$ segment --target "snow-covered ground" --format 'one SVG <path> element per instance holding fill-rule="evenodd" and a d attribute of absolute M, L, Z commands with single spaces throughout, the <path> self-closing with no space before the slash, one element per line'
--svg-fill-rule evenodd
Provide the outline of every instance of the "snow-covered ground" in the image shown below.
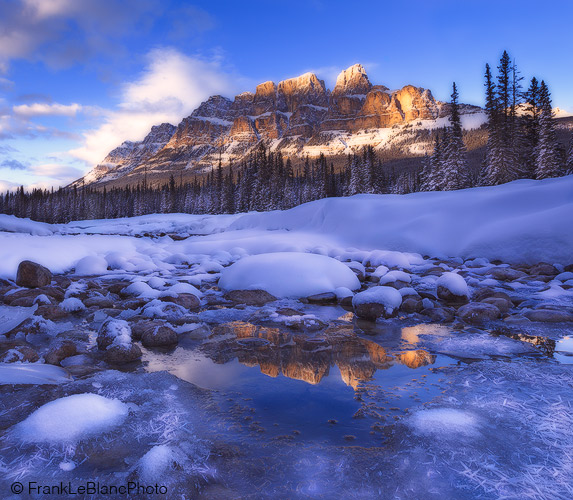
<path fill-rule="evenodd" d="M 169 271 L 173 264 L 190 257 L 197 259 L 197 255 L 215 256 L 215 260 L 235 260 L 242 256 L 262 253 L 300 251 L 366 260 L 380 250 L 416 253 L 433 257 L 450 257 L 498 259 L 510 263 L 532 263 L 543 261 L 568 265 L 572 261 L 573 233 L 569 227 L 573 214 L 573 176 L 538 181 L 522 180 L 499 186 L 476 188 L 452 192 L 431 192 L 406 195 L 359 195 L 347 198 L 322 199 L 285 211 L 216 216 L 177 214 L 150 215 L 125 219 L 72 222 L 64 225 L 51 225 L 0 215 L 0 277 L 14 278 L 18 263 L 25 258 L 36 261 L 57 272 L 69 272 L 85 256 L 98 256 L 106 259 L 110 267 L 131 271 Z M 146 234 L 157 235 L 166 233 L 189 238 L 176 242 L 167 236 L 152 239 L 134 237 Z"/>
<path fill-rule="evenodd" d="M 573 176 L 453 192 L 358 196 L 312 202 L 287 211 L 216 216 L 173 214 L 51 225 L 0 215 L 0 454 L 1 488 L 15 481 L 99 481 L 116 485 L 132 480 L 165 483 L 172 498 L 513 498 L 572 498 L 573 346 L 570 327 L 573 323 Z M 55 274 L 51 283 L 38 289 L 15 285 L 17 266 L 24 258 L 43 264 Z"/>

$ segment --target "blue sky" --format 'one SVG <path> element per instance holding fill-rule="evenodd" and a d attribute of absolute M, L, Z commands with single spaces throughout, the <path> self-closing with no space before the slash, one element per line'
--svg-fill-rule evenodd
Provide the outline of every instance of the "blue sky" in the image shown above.
<path fill-rule="evenodd" d="M 409 84 L 430 88 L 437 99 L 448 100 L 452 80 L 457 82 L 462 102 L 483 105 L 483 71 L 486 61 L 495 66 L 503 49 L 508 49 L 527 81 L 534 75 L 549 82 L 554 105 L 573 112 L 571 52 L 573 45 L 568 26 L 573 15 L 573 2 L 496 1 L 387 1 L 353 3 L 338 1 L 235 1 L 113 0 L 0 0 L 0 190 L 22 184 L 29 186 L 60 186 L 82 175 L 123 140 L 141 140 L 152 125 L 166 120 L 176 124 L 209 95 L 219 93 L 230 97 L 267 80 L 279 81 L 312 70 L 332 88 L 337 72 L 357 62 L 364 64 L 372 82 L 394 88 Z"/>

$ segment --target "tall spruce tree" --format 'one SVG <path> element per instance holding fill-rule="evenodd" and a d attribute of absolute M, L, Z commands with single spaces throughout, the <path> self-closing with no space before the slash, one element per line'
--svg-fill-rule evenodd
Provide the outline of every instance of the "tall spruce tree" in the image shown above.
<path fill-rule="evenodd" d="M 456 83 L 453 82 L 450 106 L 450 125 L 447 132 L 448 140 L 444 150 L 442 164 L 440 170 L 442 178 L 440 183 L 443 190 L 454 190 L 469 187 L 468 167 L 467 162 L 465 145 L 463 139 L 463 135 L 459 110 L 458 93 Z"/>

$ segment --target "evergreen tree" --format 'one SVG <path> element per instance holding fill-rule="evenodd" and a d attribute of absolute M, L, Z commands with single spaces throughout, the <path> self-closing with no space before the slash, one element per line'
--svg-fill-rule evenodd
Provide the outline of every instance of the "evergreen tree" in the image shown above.
<path fill-rule="evenodd" d="M 542 81 L 539 90 L 539 101 L 540 105 L 539 120 L 539 135 L 538 142 L 534 150 L 535 162 L 535 170 L 537 178 L 541 179 L 549 177 L 555 177 L 563 174 L 563 170 L 557 142 L 550 93 L 548 88 L 544 81 Z"/>
<path fill-rule="evenodd" d="M 466 149 L 463 140 L 463 135 L 459 110 L 459 105 L 458 100 L 459 96 L 455 82 L 453 82 L 450 107 L 450 126 L 446 134 L 448 140 L 444 150 L 442 164 L 440 170 L 440 174 L 442 178 L 441 187 L 444 190 L 454 190 L 469 187 L 468 167 L 466 156 Z"/>

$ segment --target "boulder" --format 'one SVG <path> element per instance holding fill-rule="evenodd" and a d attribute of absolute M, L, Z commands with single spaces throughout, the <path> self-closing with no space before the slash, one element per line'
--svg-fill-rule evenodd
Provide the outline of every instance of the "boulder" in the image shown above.
<path fill-rule="evenodd" d="M 18 286 L 30 288 L 36 288 L 46 286 L 50 284 L 52 279 L 52 274 L 49 269 L 37 263 L 26 260 L 20 263 L 18 267 L 17 274 L 16 283 Z"/>
<path fill-rule="evenodd" d="M 489 304 L 496 306 L 500 311 L 503 314 L 507 313 L 513 304 L 508 300 L 504 298 L 498 297 L 488 297 L 479 302 Z"/>
<path fill-rule="evenodd" d="M 55 305 L 40 305 L 37 310 L 35 314 L 49 320 L 56 320 L 61 319 L 66 317 L 70 314 L 59 306 Z"/>
<path fill-rule="evenodd" d="M 437 297 L 449 304 L 454 305 L 464 304 L 468 302 L 469 293 L 467 284 L 462 276 L 458 274 L 450 272 L 446 272 L 441 275 L 437 282 Z"/>
<path fill-rule="evenodd" d="M 520 278 L 526 276 L 526 273 L 513 269 L 509 267 L 495 267 L 490 272 L 491 277 L 497 280 L 502 281 L 513 281 Z"/>
<path fill-rule="evenodd" d="M 117 365 L 129 363 L 136 361 L 141 358 L 142 352 L 138 345 L 132 343 L 125 346 L 121 345 L 111 346 L 105 351 L 104 356 L 105 361 L 110 364 L 115 364 Z"/>
<path fill-rule="evenodd" d="M 379 317 L 389 318 L 393 317 L 397 314 L 398 310 L 402 303 L 402 296 L 396 289 L 385 286 L 374 286 L 362 292 L 357 293 L 353 298 L 352 303 L 354 311 L 357 317 L 371 321 L 375 321 Z"/>
<path fill-rule="evenodd" d="M 337 302 L 337 297 L 335 293 L 331 292 L 325 292 L 327 293 L 322 293 L 309 296 L 307 299 L 308 302 L 314 304 L 329 304 Z"/>
<path fill-rule="evenodd" d="M 400 310 L 404 312 L 409 314 L 413 313 L 420 312 L 424 309 L 423 305 L 422 300 L 416 298 L 408 297 L 403 300 Z"/>
<path fill-rule="evenodd" d="M 559 322 L 573 322 L 573 314 L 566 311 L 547 309 L 537 309 L 535 310 L 527 311 L 522 314 L 531 321 L 542 322 L 556 323 Z"/>
<path fill-rule="evenodd" d="M 500 310 L 494 305 L 481 302 L 477 303 L 475 302 L 471 302 L 459 308 L 457 312 L 458 317 L 467 323 L 474 325 L 480 325 L 485 322 L 494 320 L 500 317 Z"/>
<path fill-rule="evenodd" d="M 47 364 L 60 365 L 61 361 L 67 357 L 74 356 L 78 354 L 77 347 L 75 343 L 69 340 L 63 340 L 60 344 L 53 347 L 44 355 L 44 359 Z"/>
<path fill-rule="evenodd" d="M 241 303 L 253 306 L 262 306 L 269 302 L 277 300 L 277 298 L 264 290 L 233 290 L 225 293 L 225 298 L 235 303 Z"/>
<path fill-rule="evenodd" d="M 535 266 L 530 267 L 528 271 L 530 275 L 537 276 L 558 276 L 559 272 L 553 265 L 543 262 L 538 263 L 534 265 Z"/>
<path fill-rule="evenodd" d="M 131 331 L 132 339 L 136 340 L 140 340 L 145 332 L 150 329 L 161 326 L 165 325 L 165 322 L 161 320 L 143 320 L 136 323 L 131 324 Z"/>
<path fill-rule="evenodd" d="M 176 332 L 171 328 L 165 325 L 156 326 L 146 329 L 143 333 L 141 339 L 142 344 L 146 347 L 156 347 L 173 345 L 178 343 L 178 337 Z"/>
<path fill-rule="evenodd" d="M 189 293 L 180 293 L 175 296 L 165 296 L 160 298 L 161 301 L 174 303 L 183 307 L 186 309 L 194 311 L 200 309 L 200 301 L 198 297 L 193 294 Z"/>
<path fill-rule="evenodd" d="M 447 307 L 435 307 L 431 308 L 422 309 L 421 313 L 429 317 L 432 322 L 441 323 L 447 323 L 453 321 L 455 314 L 454 309 Z"/>

